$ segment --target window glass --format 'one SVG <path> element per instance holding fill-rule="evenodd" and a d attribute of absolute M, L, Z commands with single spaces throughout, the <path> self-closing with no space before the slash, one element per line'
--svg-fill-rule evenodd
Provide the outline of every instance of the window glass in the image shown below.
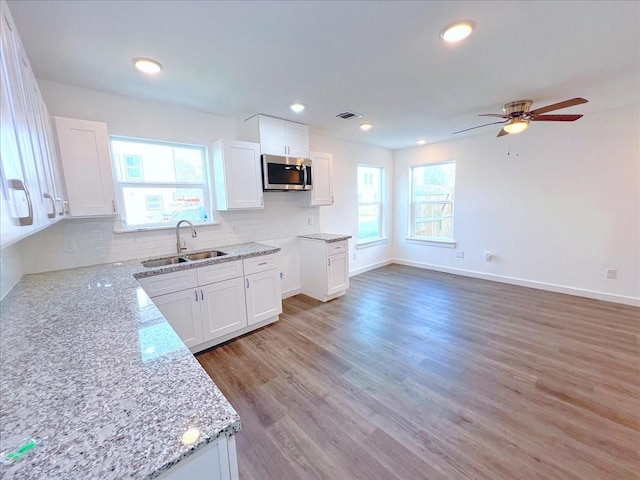
<path fill-rule="evenodd" d="M 453 240 L 453 232 L 454 199 L 455 189 L 455 162 L 451 161 L 428 165 L 415 166 L 411 167 L 411 205 L 410 236 L 428 239 L 443 240 Z"/>
<path fill-rule="evenodd" d="M 383 230 L 383 167 L 360 165 L 358 167 L 358 242 L 365 242 L 377 240 L 384 237 Z"/>
<path fill-rule="evenodd" d="M 199 223 L 212 221 L 210 213 L 209 184 L 205 161 L 205 147 L 151 141 L 117 138 L 113 137 L 112 142 L 112 154 L 122 221 L 125 228 L 144 226 L 172 225 L 183 219 Z"/>

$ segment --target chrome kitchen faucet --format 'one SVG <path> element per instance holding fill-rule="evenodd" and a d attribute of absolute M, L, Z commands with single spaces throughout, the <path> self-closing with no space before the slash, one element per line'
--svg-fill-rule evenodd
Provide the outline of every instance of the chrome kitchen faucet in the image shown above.
<path fill-rule="evenodd" d="M 197 233 L 193 225 L 190 221 L 186 220 L 181 220 L 177 223 L 176 228 L 177 253 L 181 254 L 183 250 L 187 250 L 186 244 L 182 247 L 180 236 L 180 227 L 182 223 L 187 223 L 191 230 L 191 234 L 192 238 L 197 238 Z"/>

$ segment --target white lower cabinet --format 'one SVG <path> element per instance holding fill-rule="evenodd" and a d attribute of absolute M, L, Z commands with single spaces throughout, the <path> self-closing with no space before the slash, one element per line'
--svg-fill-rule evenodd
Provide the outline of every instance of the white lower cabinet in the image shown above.
<path fill-rule="evenodd" d="M 202 343 L 203 339 L 201 305 L 198 300 L 199 293 L 198 289 L 188 289 L 168 294 L 152 297 L 153 302 L 170 324 L 187 347 L 192 347 Z"/>
<path fill-rule="evenodd" d="M 193 353 L 205 349 L 278 319 L 278 315 L 282 312 L 281 282 L 275 260 L 275 253 L 252 258 L 180 270 L 138 279 L 139 283 L 185 344 Z"/>
<path fill-rule="evenodd" d="M 252 325 L 282 313 L 282 306 L 281 281 L 278 273 L 276 269 L 272 269 L 266 271 L 249 275 L 245 277 L 246 294 L 246 307 L 248 324 Z"/>
<path fill-rule="evenodd" d="M 332 295 L 345 290 L 349 287 L 348 257 L 346 253 L 338 254 L 327 256 L 327 295 Z"/>
<path fill-rule="evenodd" d="M 238 330 L 247 326 L 247 315 L 245 309 L 244 286 L 243 277 L 233 279 L 215 283 L 201 287 L 201 304 L 203 337 L 202 341 L 205 342 Z"/>
<path fill-rule="evenodd" d="M 228 437 L 224 436 L 201 448 L 172 467 L 157 478 L 161 480 L 238 480 L 239 477 L 238 472 L 236 446 L 234 436 Z"/>
<path fill-rule="evenodd" d="M 327 242 L 320 240 L 300 238 L 301 256 L 301 289 L 303 294 L 324 302 L 343 295 L 349 287 L 349 277 L 348 244 L 346 240 L 335 242 Z"/>

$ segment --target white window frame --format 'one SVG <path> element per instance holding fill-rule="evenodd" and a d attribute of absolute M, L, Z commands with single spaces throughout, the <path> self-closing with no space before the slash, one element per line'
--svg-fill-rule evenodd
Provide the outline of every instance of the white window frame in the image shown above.
<path fill-rule="evenodd" d="M 375 168 L 380 170 L 380 198 L 379 202 L 360 202 L 358 194 L 357 196 L 357 217 L 356 248 L 361 248 L 365 246 L 371 246 L 386 242 L 385 229 L 385 166 L 366 164 L 357 164 L 357 171 L 360 167 L 369 168 Z M 360 206 L 372 206 L 375 205 L 379 205 L 379 216 L 378 220 L 379 236 L 370 239 L 362 240 L 359 239 L 359 216 Z M 356 174 L 356 178 L 358 178 L 358 171 Z M 373 181 L 372 177 L 369 181 Z"/>
<path fill-rule="evenodd" d="M 414 169 L 419 168 L 432 167 L 447 164 L 454 164 L 457 174 L 457 167 L 455 159 L 436 162 L 410 165 L 409 172 L 409 202 L 408 235 L 406 239 L 408 243 L 422 243 L 435 246 L 455 247 L 456 243 L 454 239 L 455 213 L 455 198 L 456 182 L 454 177 L 454 186 L 453 188 L 454 198 L 450 200 L 429 200 L 419 202 L 422 204 L 449 204 L 452 206 L 451 227 L 451 237 L 435 237 L 419 236 L 415 234 L 415 216 L 416 204 L 414 201 Z"/>
<path fill-rule="evenodd" d="M 192 148 L 201 150 L 202 154 L 204 183 L 192 182 L 168 182 L 124 181 L 119 181 L 117 176 L 115 155 L 112 155 L 112 167 L 117 200 L 122 214 L 121 220 L 122 230 L 116 230 L 120 232 L 135 231 L 140 230 L 162 228 L 175 228 L 175 225 L 170 225 L 163 223 L 129 224 L 123 216 L 126 211 L 124 193 L 124 189 L 129 187 L 162 188 L 183 188 L 187 189 L 196 188 L 203 188 L 204 209 L 209 219 L 205 222 L 194 223 L 194 225 L 207 225 L 214 224 L 211 191 L 212 180 L 208 157 L 208 147 L 201 145 L 122 136 L 114 135 L 110 135 L 110 142 L 114 140 L 121 141 L 129 141 L 139 143 L 146 143 L 154 145 L 162 145 L 172 147 Z M 119 167 L 125 169 L 124 175 L 126 178 L 126 164 Z"/>

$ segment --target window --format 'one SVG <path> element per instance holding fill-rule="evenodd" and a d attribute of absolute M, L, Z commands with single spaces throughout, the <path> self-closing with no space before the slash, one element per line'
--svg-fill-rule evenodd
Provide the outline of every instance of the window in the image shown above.
<path fill-rule="evenodd" d="M 138 155 L 125 155 L 125 164 L 126 180 L 143 180 L 142 165 L 142 157 Z"/>
<path fill-rule="evenodd" d="M 448 161 L 435 164 L 416 166 L 411 166 L 411 200 L 410 237 L 428 240 L 443 241 L 453 241 L 454 188 L 455 184 L 455 161 Z"/>
<path fill-rule="evenodd" d="M 162 210 L 163 208 L 163 197 L 159 195 L 151 195 L 146 197 L 146 206 L 147 210 Z"/>
<path fill-rule="evenodd" d="M 112 137 L 111 141 L 113 162 L 116 180 L 116 186 L 124 228 L 137 228 L 145 226 L 175 225 L 178 220 L 185 219 L 198 223 L 210 222 L 210 198 L 209 178 L 206 167 L 205 147 L 143 140 Z"/>
<path fill-rule="evenodd" d="M 358 165 L 358 243 L 364 243 L 379 240 L 383 238 L 383 223 L 382 210 L 383 188 L 383 167 Z"/>

